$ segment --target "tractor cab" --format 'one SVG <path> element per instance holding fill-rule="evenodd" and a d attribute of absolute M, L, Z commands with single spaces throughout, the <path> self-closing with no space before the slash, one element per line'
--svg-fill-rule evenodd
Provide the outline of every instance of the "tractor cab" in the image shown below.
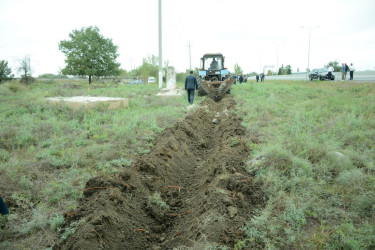
<path fill-rule="evenodd" d="M 202 63 L 203 69 L 208 70 L 218 70 L 223 68 L 223 62 L 224 60 L 222 56 L 207 56 L 202 58 Z"/>
<path fill-rule="evenodd" d="M 224 67 L 224 58 L 222 54 L 218 53 L 214 54 L 205 54 L 201 59 L 201 63 L 199 72 L 199 76 L 200 76 L 205 80 L 218 81 L 222 81 L 226 78 L 229 73 L 227 69 L 225 68 Z"/>

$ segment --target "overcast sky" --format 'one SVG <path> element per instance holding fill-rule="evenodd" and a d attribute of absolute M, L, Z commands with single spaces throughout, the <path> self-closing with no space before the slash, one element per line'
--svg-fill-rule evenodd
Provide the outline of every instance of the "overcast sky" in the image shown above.
<path fill-rule="evenodd" d="M 293 0 L 262 0 L 257 1 L 243 0 L 162 0 L 163 32 L 163 61 L 168 60 L 171 66 L 175 66 L 177 71 L 184 71 L 189 68 L 189 42 L 191 46 L 192 67 L 199 67 L 200 57 L 205 53 L 221 52 L 226 58 L 226 65 L 231 71 L 237 62 L 245 73 L 261 71 L 265 65 L 291 65 L 294 72 L 306 70 L 308 61 L 309 30 L 300 27 L 311 27 L 310 68 L 320 68 L 330 61 L 336 60 L 340 62 L 353 63 L 357 70 L 375 69 L 375 0 L 317 0 L 313 1 Z M 58 50 L 58 42 L 69 39 L 69 33 L 82 27 L 97 26 L 104 37 L 109 38 L 117 45 L 119 54 L 118 61 L 127 70 L 140 66 L 143 58 L 149 55 L 158 55 L 158 0 L 73 0 L 0 0 L 0 60 L 7 60 L 15 74 L 19 59 L 26 55 L 30 55 L 34 76 L 45 73 L 57 74 L 65 65 L 65 56 Z"/>

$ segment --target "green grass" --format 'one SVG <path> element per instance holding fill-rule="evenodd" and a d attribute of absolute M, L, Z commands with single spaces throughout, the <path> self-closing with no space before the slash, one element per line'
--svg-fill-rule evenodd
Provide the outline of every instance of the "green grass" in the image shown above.
<path fill-rule="evenodd" d="M 269 249 L 290 248 L 359 249 L 375 247 L 375 194 L 375 167 L 374 163 L 375 149 L 375 85 L 371 83 L 314 83 L 302 81 L 269 81 L 264 84 L 248 84 L 235 86 L 232 91 L 239 105 L 239 113 L 244 114 L 243 124 L 249 131 L 249 144 L 252 149 L 249 160 L 263 155 L 262 160 L 245 167 L 254 176 L 254 180 L 263 187 L 267 201 L 265 206 L 243 229 L 248 238 L 243 241 L 252 247 Z M 253 134 L 257 135 L 257 143 L 252 142 Z"/>
<path fill-rule="evenodd" d="M 236 244 L 236 248 L 297 249 L 363 249 L 375 247 L 375 166 L 374 162 L 375 136 L 375 84 L 351 82 L 268 81 L 260 84 L 250 82 L 232 87 L 232 95 L 236 98 L 238 111 L 248 132 L 247 143 L 251 151 L 246 169 L 265 193 L 265 205 L 243 229 L 247 237 Z M 76 228 L 70 228 L 61 236 L 58 229 L 65 223 L 62 214 L 76 207 L 87 180 L 100 174 L 109 175 L 129 166 L 139 156 L 151 150 L 156 134 L 186 117 L 187 97 L 157 98 L 157 85 L 113 85 L 95 84 L 89 88 L 87 82 L 66 80 L 56 81 L 34 83 L 27 86 L 13 82 L 0 85 L 0 176 L 1 190 L 12 196 L 5 199 L 12 201 L 11 213 L 6 220 L 0 216 L 0 237 L 4 234 L 0 248 L 23 248 L 31 244 L 37 248 L 46 248 L 45 242 L 68 237 Z M 61 105 L 50 105 L 45 101 L 45 97 L 78 95 L 127 97 L 131 106 L 127 109 L 107 110 L 105 106 L 88 109 L 73 110 Z M 32 236 L 41 231 L 47 236 L 36 241 Z M 150 197 L 150 202 L 161 200 L 156 197 Z M 233 138 L 232 145 L 236 145 L 239 139 Z M 203 98 L 199 98 L 194 102 L 199 103 Z"/>
<path fill-rule="evenodd" d="M 23 248 L 23 242 L 15 240 L 17 235 L 31 236 L 44 228 L 58 229 L 63 223 L 62 214 L 76 207 L 82 195 L 82 191 L 88 179 L 98 175 L 110 175 L 116 173 L 119 169 L 128 167 L 138 156 L 147 152 L 152 148 L 155 135 L 183 118 L 187 113 L 186 107 L 188 103 L 185 96 L 164 98 L 157 97 L 158 85 L 112 85 L 96 84 L 89 87 L 87 82 L 64 80 L 65 81 L 40 82 L 28 86 L 13 82 L 0 85 L 0 177 L 1 189 L 12 195 L 5 198 L 13 204 L 6 225 L 1 225 L 0 232 L 8 235 L 7 243 L 14 248 Z M 75 110 L 63 105 L 51 105 L 44 98 L 55 96 L 76 96 L 79 95 L 124 97 L 129 99 L 129 107 L 109 111 L 104 105 L 89 109 L 84 108 Z M 43 238 L 39 244 L 43 247 Z M 56 235 L 51 237 L 58 238 L 56 229 Z"/>

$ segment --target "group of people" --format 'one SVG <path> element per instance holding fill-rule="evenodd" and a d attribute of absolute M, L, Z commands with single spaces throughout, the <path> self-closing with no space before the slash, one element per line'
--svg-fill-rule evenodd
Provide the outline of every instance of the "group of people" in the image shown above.
<path fill-rule="evenodd" d="M 349 70 L 350 75 L 350 79 L 348 80 L 353 80 L 355 68 L 354 67 L 352 62 L 349 67 L 346 63 L 342 63 L 341 71 L 342 77 L 342 81 L 346 80 L 347 73 Z M 330 64 L 328 68 L 328 76 L 331 77 L 334 71 L 332 64 Z"/>
<path fill-rule="evenodd" d="M 262 73 L 258 75 L 256 75 L 256 82 L 260 81 L 259 80 L 260 78 L 261 82 L 264 82 L 265 75 L 266 74 Z"/>
<path fill-rule="evenodd" d="M 353 80 L 354 73 L 355 69 L 352 62 L 349 67 L 346 63 L 342 63 L 341 74 L 342 72 L 342 80 L 346 80 L 346 76 L 348 71 L 350 72 L 350 79 L 348 80 Z"/>
<path fill-rule="evenodd" d="M 237 80 L 237 78 L 240 83 L 241 85 L 243 82 L 247 82 L 247 78 L 245 75 L 245 77 L 241 74 L 243 73 L 239 73 L 238 78 L 236 75 L 232 75 L 232 77 L 234 80 L 234 84 L 236 84 Z"/>

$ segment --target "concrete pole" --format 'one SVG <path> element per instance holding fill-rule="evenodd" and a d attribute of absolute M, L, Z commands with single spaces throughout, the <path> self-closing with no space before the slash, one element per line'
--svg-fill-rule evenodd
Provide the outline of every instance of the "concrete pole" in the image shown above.
<path fill-rule="evenodd" d="M 161 0 L 158 0 L 158 17 L 159 35 L 159 89 L 161 89 L 163 84 L 163 76 L 162 59 L 162 5 Z"/>
<path fill-rule="evenodd" d="M 310 62 L 310 47 L 311 33 L 312 29 L 317 28 L 319 28 L 319 26 L 311 27 L 307 27 L 301 26 L 302 29 L 307 29 L 309 33 L 309 37 L 308 50 L 308 64 L 307 69 L 309 70 L 306 70 L 306 75 L 307 79 L 308 77 L 309 72 L 307 71 L 310 71 L 309 60 Z"/>

